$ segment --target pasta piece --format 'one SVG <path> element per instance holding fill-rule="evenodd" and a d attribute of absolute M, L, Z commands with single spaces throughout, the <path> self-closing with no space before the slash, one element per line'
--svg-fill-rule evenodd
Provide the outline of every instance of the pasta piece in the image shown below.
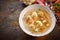
<path fill-rule="evenodd" d="M 35 31 L 38 32 L 40 30 L 36 28 Z"/>
<path fill-rule="evenodd" d="M 37 23 L 41 26 L 44 24 L 40 21 L 36 21 L 36 23 Z"/>
<path fill-rule="evenodd" d="M 37 17 L 37 15 L 38 17 L 37 12 L 33 11 L 35 12 L 32 12 L 32 16 Z"/>
<path fill-rule="evenodd" d="M 48 21 L 46 20 L 41 21 L 44 23 Z"/>
<path fill-rule="evenodd" d="M 31 24 L 33 21 L 32 17 L 29 15 L 28 14 L 26 21 L 28 24 Z"/>

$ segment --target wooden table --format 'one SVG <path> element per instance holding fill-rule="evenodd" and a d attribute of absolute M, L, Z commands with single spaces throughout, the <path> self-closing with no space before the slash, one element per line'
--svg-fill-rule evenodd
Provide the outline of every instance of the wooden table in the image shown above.
<path fill-rule="evenodd" d="M 18 20 L 20 12 L 26 7 L 25 5 L 18 1 L 14 0 L 0 0 L 0 40 L 60 40 L 60 23 L 57 23 L 53 31 L 49 34 L 45 36 L 41 37 L 33 37 L 26 34 L 22 31 L 19 25 L 19 18 Z"/>

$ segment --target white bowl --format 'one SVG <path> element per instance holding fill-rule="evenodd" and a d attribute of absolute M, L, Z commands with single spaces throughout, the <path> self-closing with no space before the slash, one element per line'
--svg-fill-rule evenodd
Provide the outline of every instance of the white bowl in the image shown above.
<path fill-rule="evenodd" d="M 52 31 L 53 31 L 54 28 L 56 23 L 56 19 L 52 11 L 46 6 L 45 6 L 38 4 L 33 4 L 35 5 L 31 5 L 25 8 L 24 9 L 20 14 L 19 19 L 19 24 L 22 30 L 29 35 L 38 37 L 43 36 L 48 34 Z M 33 9 L 37 9 L 35 8 L 39 8 L 44 10 L 47 11 L 50 16 L 51 24 L 49 29 L 45 32 L 41 34 L 33 34 L 29 31 L 27 30 L 23 24 L 24 24 L 22 19 L 25 13 L 30 10 Z"/>

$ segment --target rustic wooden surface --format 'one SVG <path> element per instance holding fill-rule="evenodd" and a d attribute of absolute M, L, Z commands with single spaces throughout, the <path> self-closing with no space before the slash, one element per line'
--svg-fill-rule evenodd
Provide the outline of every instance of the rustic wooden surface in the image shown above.
<path fill-rule="evenodd" d="M 49 34 L 45 36 L 41 37 L 33 37 L 28 35 L 23 32 L 19 26 L 19 18 L 18 20 L 20 12 L 25 8 L 25 7 L 27 7 L 20 2 L 15 0 L 0 0 L 0 40 L 60 40 L 60 23 L 56 24 L 56 25 L 53 31 Z"/>

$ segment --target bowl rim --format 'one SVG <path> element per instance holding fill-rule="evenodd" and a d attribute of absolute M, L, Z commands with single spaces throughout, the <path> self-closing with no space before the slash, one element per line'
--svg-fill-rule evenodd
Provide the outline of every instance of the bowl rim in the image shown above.
<path fill-rule="evenodd" d="M 25 33 L 29 35 L 38 37 L 46 35 L 50 33 L 50 31 L 51 33 L 54 28 L 56 23 L 56 19 L 52 11 L 46 6 L 38 4 L 34 4 L 32 5 L 31 5 L 27 7 L 22 10 L 19 16 L 19 23 L 20 27 Z M 41 8 L 39 7 L 46 8 L 44 9 L 48 12 L 51 12 L 47 14 L 50 14 L 51 18 L 51 22 L 52 22 L 50 27 L 45 33 L 41 34 L 33 34 L 29 32 L 29 31 L 25 29 L 23 24 L 22 19 L 24 15 L 29 9 L 30 10 L 34 8 L 34 7 L 38 7 Z M 27 10 L 27 11 L 26 11 L 26 10 Z M 24 12 L 25 12 L 25 13 L 24 13 Z"/>

